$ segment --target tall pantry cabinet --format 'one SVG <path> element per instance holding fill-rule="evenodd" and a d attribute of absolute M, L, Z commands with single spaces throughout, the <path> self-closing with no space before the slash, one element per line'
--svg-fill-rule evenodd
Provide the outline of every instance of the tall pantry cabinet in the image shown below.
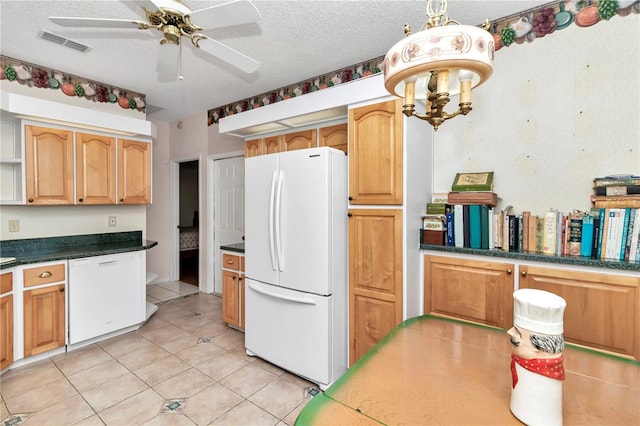
<path fill-rule="evenodd" d="M 419 227 L 431 193 L 431 165 L 433 130 L 418 119 L 407 119 L 402 113 L 401 100 L 394 98 L 380 102 L 356 105 L 349 109 L 349 293 L 349 342 L 350 366 L 354 363 L 402 320 L 421 313 L 420 280 Z"/>

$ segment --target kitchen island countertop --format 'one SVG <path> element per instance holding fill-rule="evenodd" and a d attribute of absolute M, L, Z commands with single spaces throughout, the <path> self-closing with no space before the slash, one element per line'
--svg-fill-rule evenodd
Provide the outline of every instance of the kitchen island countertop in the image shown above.
<path fill-rule="evenodd" d="M 227 244 L 221 245 L 220 248 L 221 250 L 232 251 L 242 253 L 244 253 L 245 249 L 244 246 L 244 242 L 240 242 L 242 243 Z"/>

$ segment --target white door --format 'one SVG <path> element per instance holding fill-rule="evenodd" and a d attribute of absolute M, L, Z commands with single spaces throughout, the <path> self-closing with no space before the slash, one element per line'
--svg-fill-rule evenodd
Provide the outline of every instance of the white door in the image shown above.
<path fill-rule="evenodd" d="M 244 205 L 245 201 L 244 188 L 245 184 L 244 169 L 244 156 L 214 160 L 215 191 L 214 196 L 215 209 L 214 214 L 214 237 L 215 269 L 214 292 L 222 294 L 220 245 L 241 243 L 245 234 L 244 217 L 245 210 Z"/>

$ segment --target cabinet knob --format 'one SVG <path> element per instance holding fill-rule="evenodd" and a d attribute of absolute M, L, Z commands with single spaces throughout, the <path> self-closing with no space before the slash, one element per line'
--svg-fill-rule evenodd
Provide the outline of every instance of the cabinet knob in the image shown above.
<path fill-rule="evenodd" d="M 235 280 L 238 278 L 235 276 L 233 276 L 232 279 Z"/>
<path fill-rule="evenodd" d="M 511 275 L 512 274 L 512 270 L 511 269 L 507 269 L 506 272 L 507 275 Z"/>
<path fill-rule="evenodd" d="M 347 215 L 348 217 L 352 217 L 353 216 L 352 213 L 349 212 Z"/>
<path fill-rule="evenodd" d="M 353 201 L 353 197 L 351 196 L 349 196 L 348 199 L 349 201 Z"/>
<path fill-rule="evenodd" d="M 125 202 L 123 201 L 125 200 L 121 198 L 119 201 L 121 203 Z"/>
<path fill-rule="evenodd" d="M 39 278 L 48 278 L 52 276 L 51 272 L 47 271 L 44 272 L 39 275 Z"/>
<path fill-rule="evenodd" d="M 80 198 L 79 201 L 80 202 L 82 203 L 83 202 L 83 198 Z"/>
<path fill-rule="evenodd" d="M 233 260 L 229 259 L 227 260 L 227 264 L 233 264 Z"/>
<path fill-rule="evenodd" d="M 64 292 L 65 290 L 65 288 L 63 287 L 59 289 L 60 292 Z"/>
<path fill-rule="evenodd" d="M 28 202 L 32 203 L 34 201 L 33 198 L 29 198 L 28 201 Z"/>
<path fill-rule="evenodd" d="M 244 278 L 240 277 L 239 276 L 238 281 L 242 281 L 242 279 Z"/>
<path fill-rule="evenodd" d="M 527 272 L 525 271 L 521 271 L 521 275 L 522 277 L 526 277 L 527 276 Z"/>

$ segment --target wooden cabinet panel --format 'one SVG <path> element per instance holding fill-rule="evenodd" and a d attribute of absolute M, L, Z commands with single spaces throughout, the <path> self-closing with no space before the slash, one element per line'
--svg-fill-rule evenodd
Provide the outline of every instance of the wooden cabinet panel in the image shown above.
<path fill-rule="evenodd" d="M 223 268 L 227 269 L 236 270 L 240 270 L 240 267 L 239 256 L 225 253 L 222 255 Z"/>
<path fill-rule="evenodd" d="M 116 204 L 116 141 L 114 137 L 81 133 L 77 132 L 76 137 L 76 199 L 79 204 Z"/>
<path fill-rule="evenodd" d="M 65 284 L 50 286 L 24 291 L 24 356 L 27 357 L 51 350 L 65 345 Z"/>
<path fill-rule="evenodd" d="M 244 275 L 240 274 L 238 278 L 239 302 L 239 327 L 243 329 L 245 328 L 245 282 Z"/>
<path fill-rule="evenodd" d="M 118 204 L 149 204 L 151 201 L 151 143 L 119 139 L 118 144 Z"/>
<path fill-rule="evenodd" d="M 11 272 L 5 272 L 7 273 L 2 273 L 0 276 L 0 294 L 3 294 L 12 291 L 13 287 L 13 273 Z"/>
<path fill-rule="evenodd" d="M 263 144 L 262 151 L 263 154 L 268 154 L 277 153 L 283 150 L 283 148 L 281 145 L 282 140 L 282 136 L 273 136 L 262 139 Z"/>
<path fill-rule="evenodd" d="M 29 268 L 23 270 L 23 279 L 25 287 L 40 285 L 50 283 L 57 282 L 65 280 L 65 264 L 54 264 L 45 266 Z"/>
<path fill-rule="evenodd" d="M 13 321 L 13 295 L 11 294 L 0 297 L 0 370 L 13 363 L 13 338 L 14 340 L 13 330 L 14 326 Z"/>
<path fill-rule="evenodd" d="M 403 133 L 401 105 L 400 99 L 358 108 L 349 110 L 349 195 L 350 203 L 361 205 L 366 204 L 401 205 L 403 201 Z"/>
<path fill-rule="evenodd" d="M 319 146 L 327 146 L 341 150 L 346 153 L 348 152 L 348 128 L 347 123 L 325 127 L 319 129 Z"/>
<path fill-rule="evenodd" d="M 73 131 L 25 125 L 26 194 L 27 198 L 27 204 L 37 205 L 74 204 L 74 188 Z"/>
<path fill-rule="evenodd" d="M 239 287 L 238 282 L 239 274 L 236 272 L 222 270 L 222 291 L 223 295 L 222 320 L 230 325 L 239 326 Z"/>
<path fill-rule="evenodd" d="M 520 266 L 519 288 L 533 288 L 548 291 L 564 298 L 567 304 L 564 316 L 564 337 L 567 342 L 579 344 L 633 357 L 640 361 L 640 277 L 592 273 L 528 266 Z"/>
<path fill-rule="evenodd" d="M 398 209 L 349 209 L 349 282 L 350 364 L 354 363 L 365 353 L 361 350 L 377 342 L 382 335 L 378 334 L 384 330 L 389 330 L 402 321 L 403 304 L 402 233 L 402 211 Z M 378 324 L 371 324 L 376 320 L 382 321 Z M 367 324 L 360 322 L 366 318 Z M 375 313 L 376 308 L 383 311 Z"/>
<path fill-rule="evenodd" d="M 317 133 L 316 129 L 307 130 L 298 132 L 290 133 L 283 135 L 283 139 L 282 144 L 281 151 L 289 151 L 301 149 L 311 148 L 317 146 Z"/>
<path fill-rule="evenodd" d="M 424 313 L 452 317 L 484 324 L 505 329 L 511 328 L 513 317 L 514 264 L 506 263 L 434 256 L 425 256 L 424 273 L 425 290 L 424 295 Z"/>
<path fill-rule="evenodd" d="M 262 149 L 263 145 L 261 139 L 253 139 L 255 140 L 250 140 L 245 142 L 245 158 L 257 156 L 262 154 Z"/>

